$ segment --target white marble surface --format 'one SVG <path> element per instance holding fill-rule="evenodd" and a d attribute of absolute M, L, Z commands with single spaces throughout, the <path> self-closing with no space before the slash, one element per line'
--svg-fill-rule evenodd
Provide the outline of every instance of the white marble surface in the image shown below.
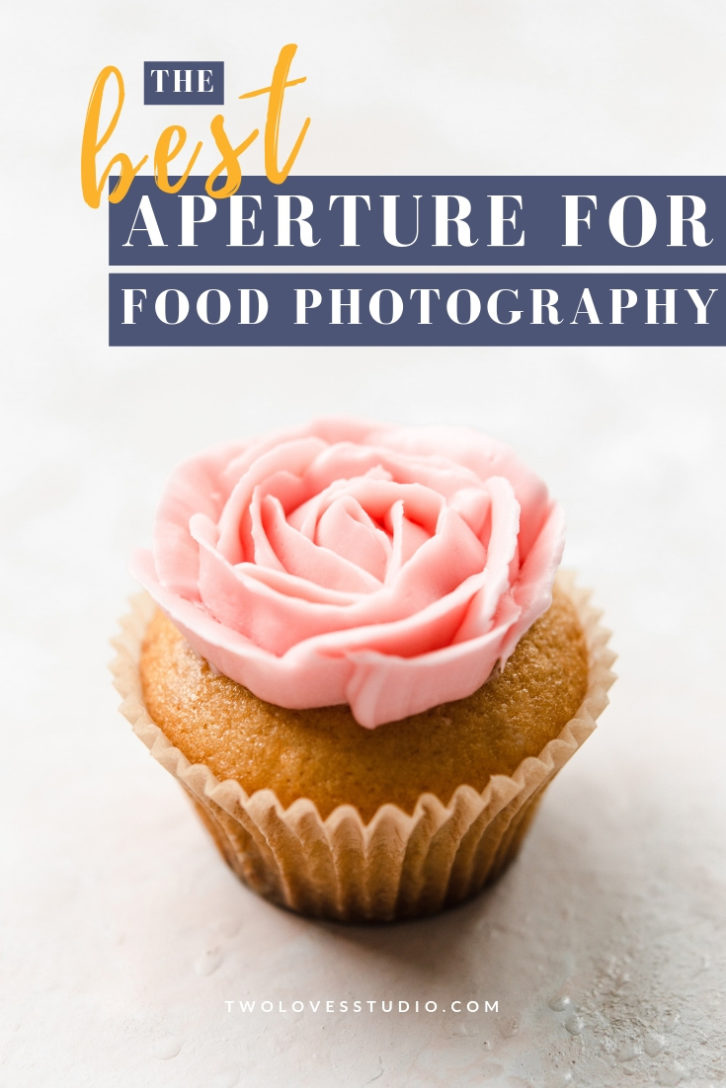
<path fill-rule="evenodd" d="M 5 206 L 3 397 L 3 720 L 0 1083 L 8 1088 L 183 1088 L 492 1085 L 499 1088 L 676 1084 L 699 1088 L 726 1083 L 726 898 L 723 701 L 726 351 L 561 351 L 112 351 L 105 346 L 105 216 L 82 205 L 77 178 L 78 140 L 89 87 L 103 63 L 135 71 L 153 54 L 220 56 L 258 86 L 283 41 L 298 40 L 313 126 L 298 169 L 313 172 L 723 173 L 723 10 L 716 3 L 488 4 L 274 4 L 220 3 L 203 10 L 189 1 L 117 8 L 71 2 L 13 7 L 4 41 L 5 69 L 25 90 L 4 100 L 4 170 L 14 207 Z M 471 422 L 515 444 L 548 481 L 569 512 L 568 564 L 593 586 L 614 630 L 620 677 L 599 730 L 555 782 L 516 865 L 492 891 L 457 911 L 418 924 L 368 929 L 316 924 L 279 911 L 245 891 L 223 866 L 174 782 L 150 758 L 118 713 L 106 668 L 110 638 L 132 584 L 125 567 L 130 548 L 147 540 L 158 490 L 176 459 L 207 444 L 328 412 L 356 413 L 395 420 Z M 437 1013 L 340 1012 L 338 1001 L 437 1001 Z M 335 1002 L 335 1012 L 241 1012 L 226 1001 Z M 454 1000 L 499 1002 L 497 1014 L 446 1012 Z M 140 109 L 127 126 L 127 141 L 143 140 L 152 121 Z"/>

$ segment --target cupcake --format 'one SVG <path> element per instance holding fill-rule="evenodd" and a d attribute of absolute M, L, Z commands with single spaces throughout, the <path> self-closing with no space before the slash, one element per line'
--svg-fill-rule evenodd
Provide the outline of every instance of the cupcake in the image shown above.
<path fill-rule="evenodd" d="M 135 555 L 132 571 L 145 588 L 123 625 L 114 670 L 125 713 L 154 756 L 181 782 L 230 867 L 256 892 L 301 913 L 346 921 L 387 920 L 429 914 L 471 896 L 500 873 L 514 856 L 546 785 L 592 730 L 607 701 L 612 655 L 587 595 L 558 570 L 563 546 L 563 514 L 542 483 L 507 447 L 475 431 L 455 428 L 391 428 L 344 420 L 327 420 L 299 429 L 209 451 L 182 464 L 171 477 L 157 515 L 152 549 Z"/>

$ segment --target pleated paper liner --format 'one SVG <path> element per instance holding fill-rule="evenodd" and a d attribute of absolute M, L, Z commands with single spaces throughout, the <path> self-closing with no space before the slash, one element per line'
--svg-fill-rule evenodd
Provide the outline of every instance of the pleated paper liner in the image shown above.
<path fill-rule="evenodd" d="M 446 806 L 431 793 L 421 794 L 411 816 L 392 804 L 384 804 L 366 825 L 355 807 L 342 804 L 323 820 L 312 800 L 298 799 L 285 810 L 272 790 L 260 790 L 249 796 L 236 780 L 220 781 L 205 765 L 191 764 L 147 714 L 143 699 L 138 664 L 145 629 L 155 606 L 145 593 L 135 598 L 114 642 L 117 654 L 112 666 L 116 687 L 123 699 L 121 709 L 152 754 L 183 786 L 227 863 L 247 886 L 274 902 L 307 915 L 345 921 L 386 921 L 430 914 L 469 898 L 500 874 L 515 855 L 547 784 L 595 728 L 597 718 L 608 703 L 607 692 L 614 679 L 608 631 L 600 624 L 600 614 L 589 604 L 589 592 L 577 587 L 571 574 L 560 572 L 558 581 L 575 605 L 586 636 L 589 655 L 589 688 L 577 713 L 537 757 L 526 757 L 511 776 L 494 774 L 481 794 L 468 785 L 459 786 Z"/>

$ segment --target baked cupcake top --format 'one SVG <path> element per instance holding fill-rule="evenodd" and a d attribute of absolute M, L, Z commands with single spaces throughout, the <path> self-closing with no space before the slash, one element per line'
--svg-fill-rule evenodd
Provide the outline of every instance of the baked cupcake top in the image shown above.
<path fill-rule="evenodd" d="M 471 429 L 447 427 L 395 428 L 335 419 L 202 453 L 181 465 L 172 475 L 158 510 L 152 549 L 135 555 L 132 571 L 190 644 L 215 669 L 268 702 L 293 710 L 347 704 L 358 724 L 372 728 L 472 694 L 509 658 L 522 636 L 549 607 L 563 544 L 563 517 L 543 483 L 502 444 Z"/>
<path fill-rule="evenodd" d="M 300 798 L 312 800 L 324 820 L 339 804 L 352 804 L 367 822 L 386 801 L 412 814 L 419 798 L 428 792 L 447 805 L 457 787 L 465 783 L 481 793 L 493 775 L 512 775 L 525 758 L 540 755 L 547 743 L 559 735 L 581 706 L 588 685 L 588 652 L 576 605 L 556 582 L 552 604 L 519 641 L 504 670 L 496 672 L 470 696 L 373 729 L 360 728 L 346 705 L 291 710 L 260 700 L 246 688 L 212 671 L 164 614 L 157 609 L 146 629 L 139 667 L 146 709 L 171 743 L 192 763 L 205 765 L 220 781 L 235 779 L 250 796 L 259 790 L 272 790 L 284 809 Z"/>

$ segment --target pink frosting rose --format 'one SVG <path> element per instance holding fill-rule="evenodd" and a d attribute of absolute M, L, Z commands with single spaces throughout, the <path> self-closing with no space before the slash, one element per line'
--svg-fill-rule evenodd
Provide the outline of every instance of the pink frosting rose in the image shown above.
<path fill-rule="evenodd" d="M 371 728 L 473 693 L 511 654 L 521 636 L 550 605 L 553 580 L 563 546 L 563 516 L 543 485 L 505 446 L 473 430 L 448 427 L 384 428 L 348 420 L 327 420 L 305 427 L 206 452 L 182 464 L 173 474 L 158 511 L 152 549 L 136 554 L 132 571 L 199 654 L 215 668 L 265 700 L 292 709 L 347 703 L 359 724 Z"/>

